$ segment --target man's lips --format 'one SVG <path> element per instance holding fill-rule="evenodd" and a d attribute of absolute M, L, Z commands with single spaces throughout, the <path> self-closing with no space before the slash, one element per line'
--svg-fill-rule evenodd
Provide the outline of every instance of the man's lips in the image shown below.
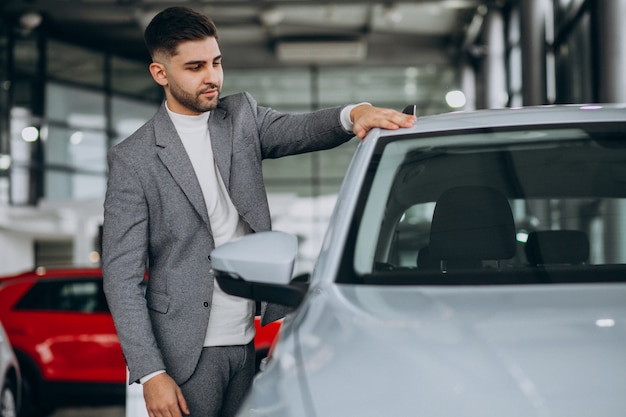
<path fill-rule="evenodd" d="M 216 95 L 219 93 L 219 89 L 215 88 L 213 88 L 201 92 L 201 95 L 211 97 Z"/>

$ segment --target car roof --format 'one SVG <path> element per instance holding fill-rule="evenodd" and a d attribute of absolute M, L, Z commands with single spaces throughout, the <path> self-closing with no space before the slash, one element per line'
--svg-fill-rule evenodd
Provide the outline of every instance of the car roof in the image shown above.
<path fill-rule="evenodd" d="M 407 134 L 448 131 L 472 129 L 497 128 L 503 127 L 553 125 L 573 123 L 626 122 L 626 103 L 613 103 L 609 104 L 583 104 L 534 106 L 524 107 L 452 112 L 429 116 L 418 116 L 414 125 L 410 128 L 395 130 L 378 130 L 378 136 L 382 137 L 395 136 Z"/>
<path fill-rule="evenodd" d="M 94 267 L 54 267 L 50 268 L 44 267 L 39 267 L 33 270 L 11 275 L 4 276 L 0 277 L 0 284 L 11 282 L 16 283 L 14 282 L 48 279 L 74 278 L 97 277 L 102 277 L 102 272 L 100 268 Z"/>

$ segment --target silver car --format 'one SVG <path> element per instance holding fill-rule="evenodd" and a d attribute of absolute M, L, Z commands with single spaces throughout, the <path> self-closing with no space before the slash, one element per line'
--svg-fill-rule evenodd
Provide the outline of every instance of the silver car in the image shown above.
<path fill-rule="evenodd" d="M 319 258 L 308 283 L 290 283 L 297 238 L 282 232 L 257 233 L 216 249 L 211 255 L 222 287 L 232 294 L 288 306 L 294 311 L 288 314 L 264 371 L 259 374 L 238 416 L 307 417 L 385 416 L 454 417 L 623 417 L 626 412 L 626 107 L 618 105 L 572 105 L 453 113 L 419 118 L 411 129 L 371 132 L 358 148 L 344 180 Z"/>
<path fill-rule="evenodd" d="M 16 417 L 18 413 L 20 401 L 21 383 L 21 379 L 18 364 L 11 345 L 3 327 L 0 322 L 0 417 Z"/>

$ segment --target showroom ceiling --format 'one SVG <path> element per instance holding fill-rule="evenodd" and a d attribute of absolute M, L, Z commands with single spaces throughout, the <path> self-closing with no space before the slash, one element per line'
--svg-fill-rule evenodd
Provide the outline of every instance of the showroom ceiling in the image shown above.
<path fill-rule="evenodd" d="M 218 26 L 221 47 L 231 67 L 248 68 L 268 68 L 285 66 L 318 64 L 323 65 L 408 65 L 443 64 L 452 62 L 464 48 L 473 42 L 480 29 L 482 18 L 489 7 L 502 6 L 504 0 L 433 0 L 393 1 L 341 0 L 328 1 L 300 0 L 85 0 L 1 0 L 0 11 L 4 21 L 15 24 L 22 31 L 26 31 L 32 26 L 43 25 L 54 37 L 79 43 L 89 47 L 111 51 L 126 57 L 147 59 L 142 39 L 142 29 L 159 10 L 172 5 L 186 5 L 211 16 Z"/>
<path fill-rule="evenodd" d="M 445 98 L 449 91 L 460 88 L 459 58 L 482 52 L 480 35 L 485 16 L 491 8 L 505 8 L 515 0 L 187 0 L 0 0 L 0 24 L 9 25 L 23 35 L 35 26 L 42 29 L 56 39 L 136 60 L 141 64 L 150 62 L 142 37 L 143 29 L 157 12 L 172 5 L 188 6 L 211 17 L 217 25 L 230 91 L 250 90 L 261 103 L 277 108 L 292 108 L 305 99 L 301 87 L 290 87 L 306 73 L 317 74 L 325 92 L 332 88 L 333 97 L 319 96 L 304 108 L 316 108 L 321 103 L 336 103 L 366 101 L 400 109 L 407 103 L 417 104 L 420 114 L 440 113 L 452 110 Z M 47 66 L 50 77 L 95 86 L 101 78 L 101 62 L 91 54 L 54 42 L 49 44 Z M 119 92 L 155 91 L 155 86 L 148 77 L 138 80 L 134 70 L 134 76 L 117 77 Z M 246 79 L 247 70 L 254 70 L 254 78 Z M 354 67 L 354 77 L 346 76 Z M 468 101 L 468 110 L 476 104 Z"/>

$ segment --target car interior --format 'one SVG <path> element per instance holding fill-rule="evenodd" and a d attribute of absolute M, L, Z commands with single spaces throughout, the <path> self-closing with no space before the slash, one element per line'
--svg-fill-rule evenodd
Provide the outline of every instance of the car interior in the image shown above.
<path fill-rule="evenodd" d="M 476 285 L 615 282 L 626 282 L 626 260 L 620 258 L 618 247 L 626 245 L 625 235 L 621 229 L 620 214 L 626 205 L 626 144 L 622 139 L 624 127 L 614 126 L 607 131 L 599 131 L 595 126 L 586 126 L 579 129 L 554 127 L 512 131 L 498 130 L 467 133 L 437 138 L 438 146 L 432 146 L 434 140 L 415 137 L 383 142 L 369 172 L 352 231 L 343 260 L 339 282 L 378 285 Z"/>

